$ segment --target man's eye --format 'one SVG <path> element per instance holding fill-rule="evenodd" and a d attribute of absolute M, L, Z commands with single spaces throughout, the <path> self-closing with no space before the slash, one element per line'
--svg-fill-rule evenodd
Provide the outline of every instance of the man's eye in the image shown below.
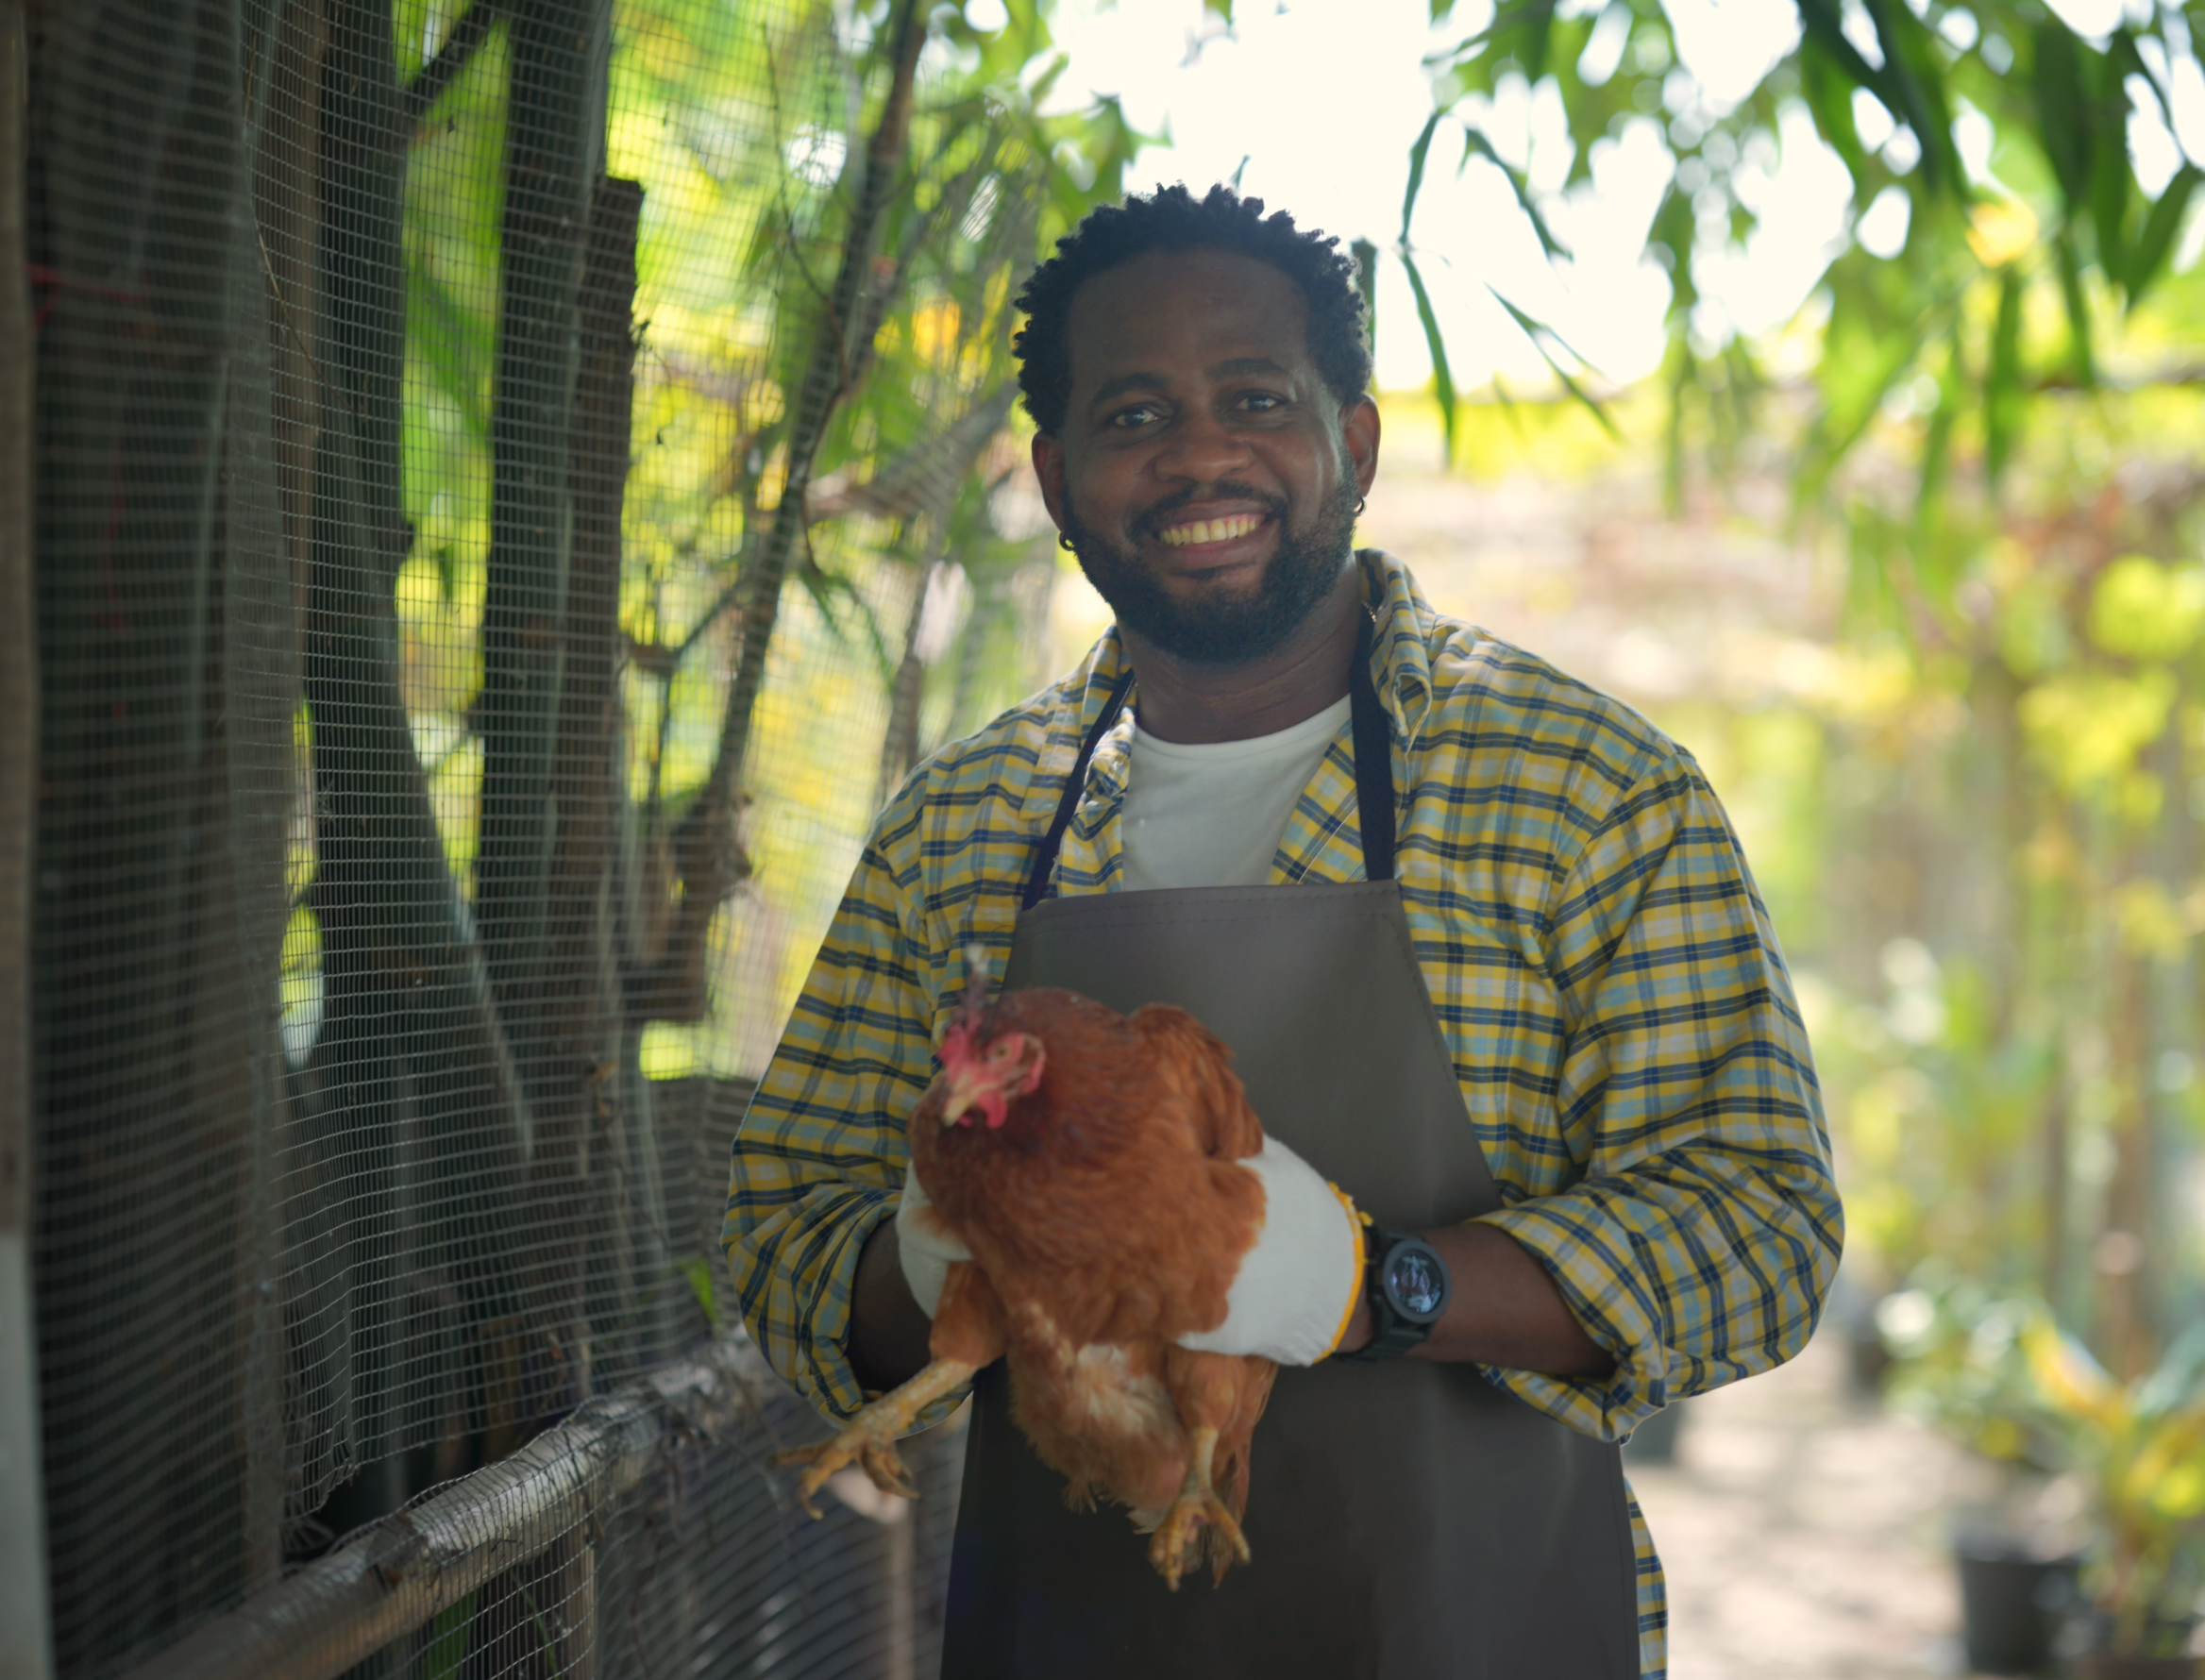
<path fill-rule="evenodd" d="M 1240 400 L 1240 407 L 1258 412 L 1267 412 L 1285 406 L 1286 399 L 1272 393 L 1256 392 L 1244 395 Z"/>
<path fill-rule="evenodd" d="M 1153 406 L 1143 404 L 1121 410 L 1111 415 L 1108 424 L 1112 428 L 1126 429 L 1137 428 L 1152 422 L 1157 417 L 1158 412 Z"/>

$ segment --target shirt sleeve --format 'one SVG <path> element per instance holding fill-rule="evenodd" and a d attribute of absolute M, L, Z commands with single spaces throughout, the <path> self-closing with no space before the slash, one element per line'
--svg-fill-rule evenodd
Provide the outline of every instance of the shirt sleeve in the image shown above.
<path fill-rule="evenodd" d="M 904 910 L 917 889 L 916 864 L 901 870 L 895 861 L 917 824 L 916 788 L 909 785 L 886 813 L 864 854 L 734 1141 L 722 1239 L 745 1323 L 768 1363 L 823 1414 L 839 1420 L 856 1412 L 865 1398 L 845 1352 L 857 1260 L 871 1232 L 895 1211 L 909 1156 L 905 1122 L 932 1077 L 933 965 Z M 921 1424 L 948 1412 L 952 1400 L 929 1410 Z"/>
<path fill-rule="evenodd" d="M 1843 1225 L 1809 1048 L 1776 939 L 1725 815 L 1696 766 L 1679 753 L 1640 779 L 1608 812 L 1558 891 L 1546 951 L 1568 1033 L 1555 1104 L 1580 1179 L 1562 1193 L 1524 1200 L 1488 1217 L 1545 1264 L 1587 1334 L 1617 1358 L 1615 1374 L 1600 1382 L 1495 1369 L 1491 1379 L 1590 1435 L 1618 1439 L 1664 1404 L 1782 1364 L 1805 1346 L 1838 1263 Z"/>

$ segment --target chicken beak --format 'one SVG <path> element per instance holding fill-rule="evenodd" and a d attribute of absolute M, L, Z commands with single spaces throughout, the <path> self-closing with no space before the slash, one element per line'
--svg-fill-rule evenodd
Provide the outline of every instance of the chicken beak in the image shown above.
<path fill-rule="evenodd" d="M 956 1124 L 980 1098 L 984 1080 L 975 1077 L 965 1068 L 951 1073 L 947 1099 L 943 1107 L 941 1118 L 944 1127 Z"/>

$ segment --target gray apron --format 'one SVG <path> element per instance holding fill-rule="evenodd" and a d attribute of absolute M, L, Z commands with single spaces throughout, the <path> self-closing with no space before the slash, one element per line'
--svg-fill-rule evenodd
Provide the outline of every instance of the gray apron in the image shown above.
<path fill-rule="evenodd" d="M 1639 1673 L 1634 1551 L 1618 1454 L 1490 1384 L 1473 1365 L 1399 1361 L 1283 1369 L 1254 1438 L 1245 1529 L 1254 1558 L 1215 1588 L 1203 1571 L 1169 1593 L 1122 1508 L 1067 1511 L 1061 1475 L 1041 1464 L 1011 1420 L 1006 1369 L 1000 1361 L 977 1379 L 946 1613 L 943 1680 L 1624 1680 Z M 1155 1000 L 1185 1007 L 1227 1043 L 1262 1125 L 1352 1195 L 1383 1227 L 1406 1232 L 1462 1221 L 1500 1206 L 1415 956 L 1392 866 L 1394 815 L 1389 729 L 1371 682 L 1368 624 L 1351 680 L 1366 883 L 1114 893 L 1041 901 L 1093 751 L 1124 702 L 1130 672 L 1088 735 L 1035 865 L 1003 986 L 1066 986 L 1125 1013 Z"/>

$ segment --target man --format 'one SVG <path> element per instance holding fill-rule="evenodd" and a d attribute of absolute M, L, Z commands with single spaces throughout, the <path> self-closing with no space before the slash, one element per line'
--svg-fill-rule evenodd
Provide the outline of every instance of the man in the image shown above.
<path fill-rule="evenodd" d="M 1724 815 L 1691 757 L 1629 710 L 1422 602 L 1400 563 L 1350 542 L 1380 446 L 1360 301 L 1334 245 L 1220 187 L 1198 201 L 1180 187 L 1093 212 L 1028 282 L 1018 348 L 1036 472 L 1052 516 L 1118 621 L 1073 675 L 921 766 L 885 810 L 735 1145 L 726 1239 L 747 1321 L 773 1364 L 822 1411 L 844 1417 L 925 1363 L 927 1326 L 896 1218 L 908 1154 L 902 1132 L 959 992 L 962 945 L 984 943 L 1017 981 L 1184 1003 L 1232 1044 L 1264 1125 L 1399 1235 L 1372 1241 L 1372 1275 L 1321 1363 L 1283 1371 L 1256 1441 L 1250 1509 L 1257 1558 L 1218 1588 L 1162 1595 L 1113 1516 L 1059 1514 L 1002 1419 L 1001 1386 L 981 1378 L 951 1589 L 946 1674 L 1661 1675 L 1666 1665 L 1663 1580 L 1610 1444 L 1668 1403 L 1775 1366 L 1805 1344 L 1836 1264 L 1842 1227 L 1809 1051 L 1774 936 Z"/>

